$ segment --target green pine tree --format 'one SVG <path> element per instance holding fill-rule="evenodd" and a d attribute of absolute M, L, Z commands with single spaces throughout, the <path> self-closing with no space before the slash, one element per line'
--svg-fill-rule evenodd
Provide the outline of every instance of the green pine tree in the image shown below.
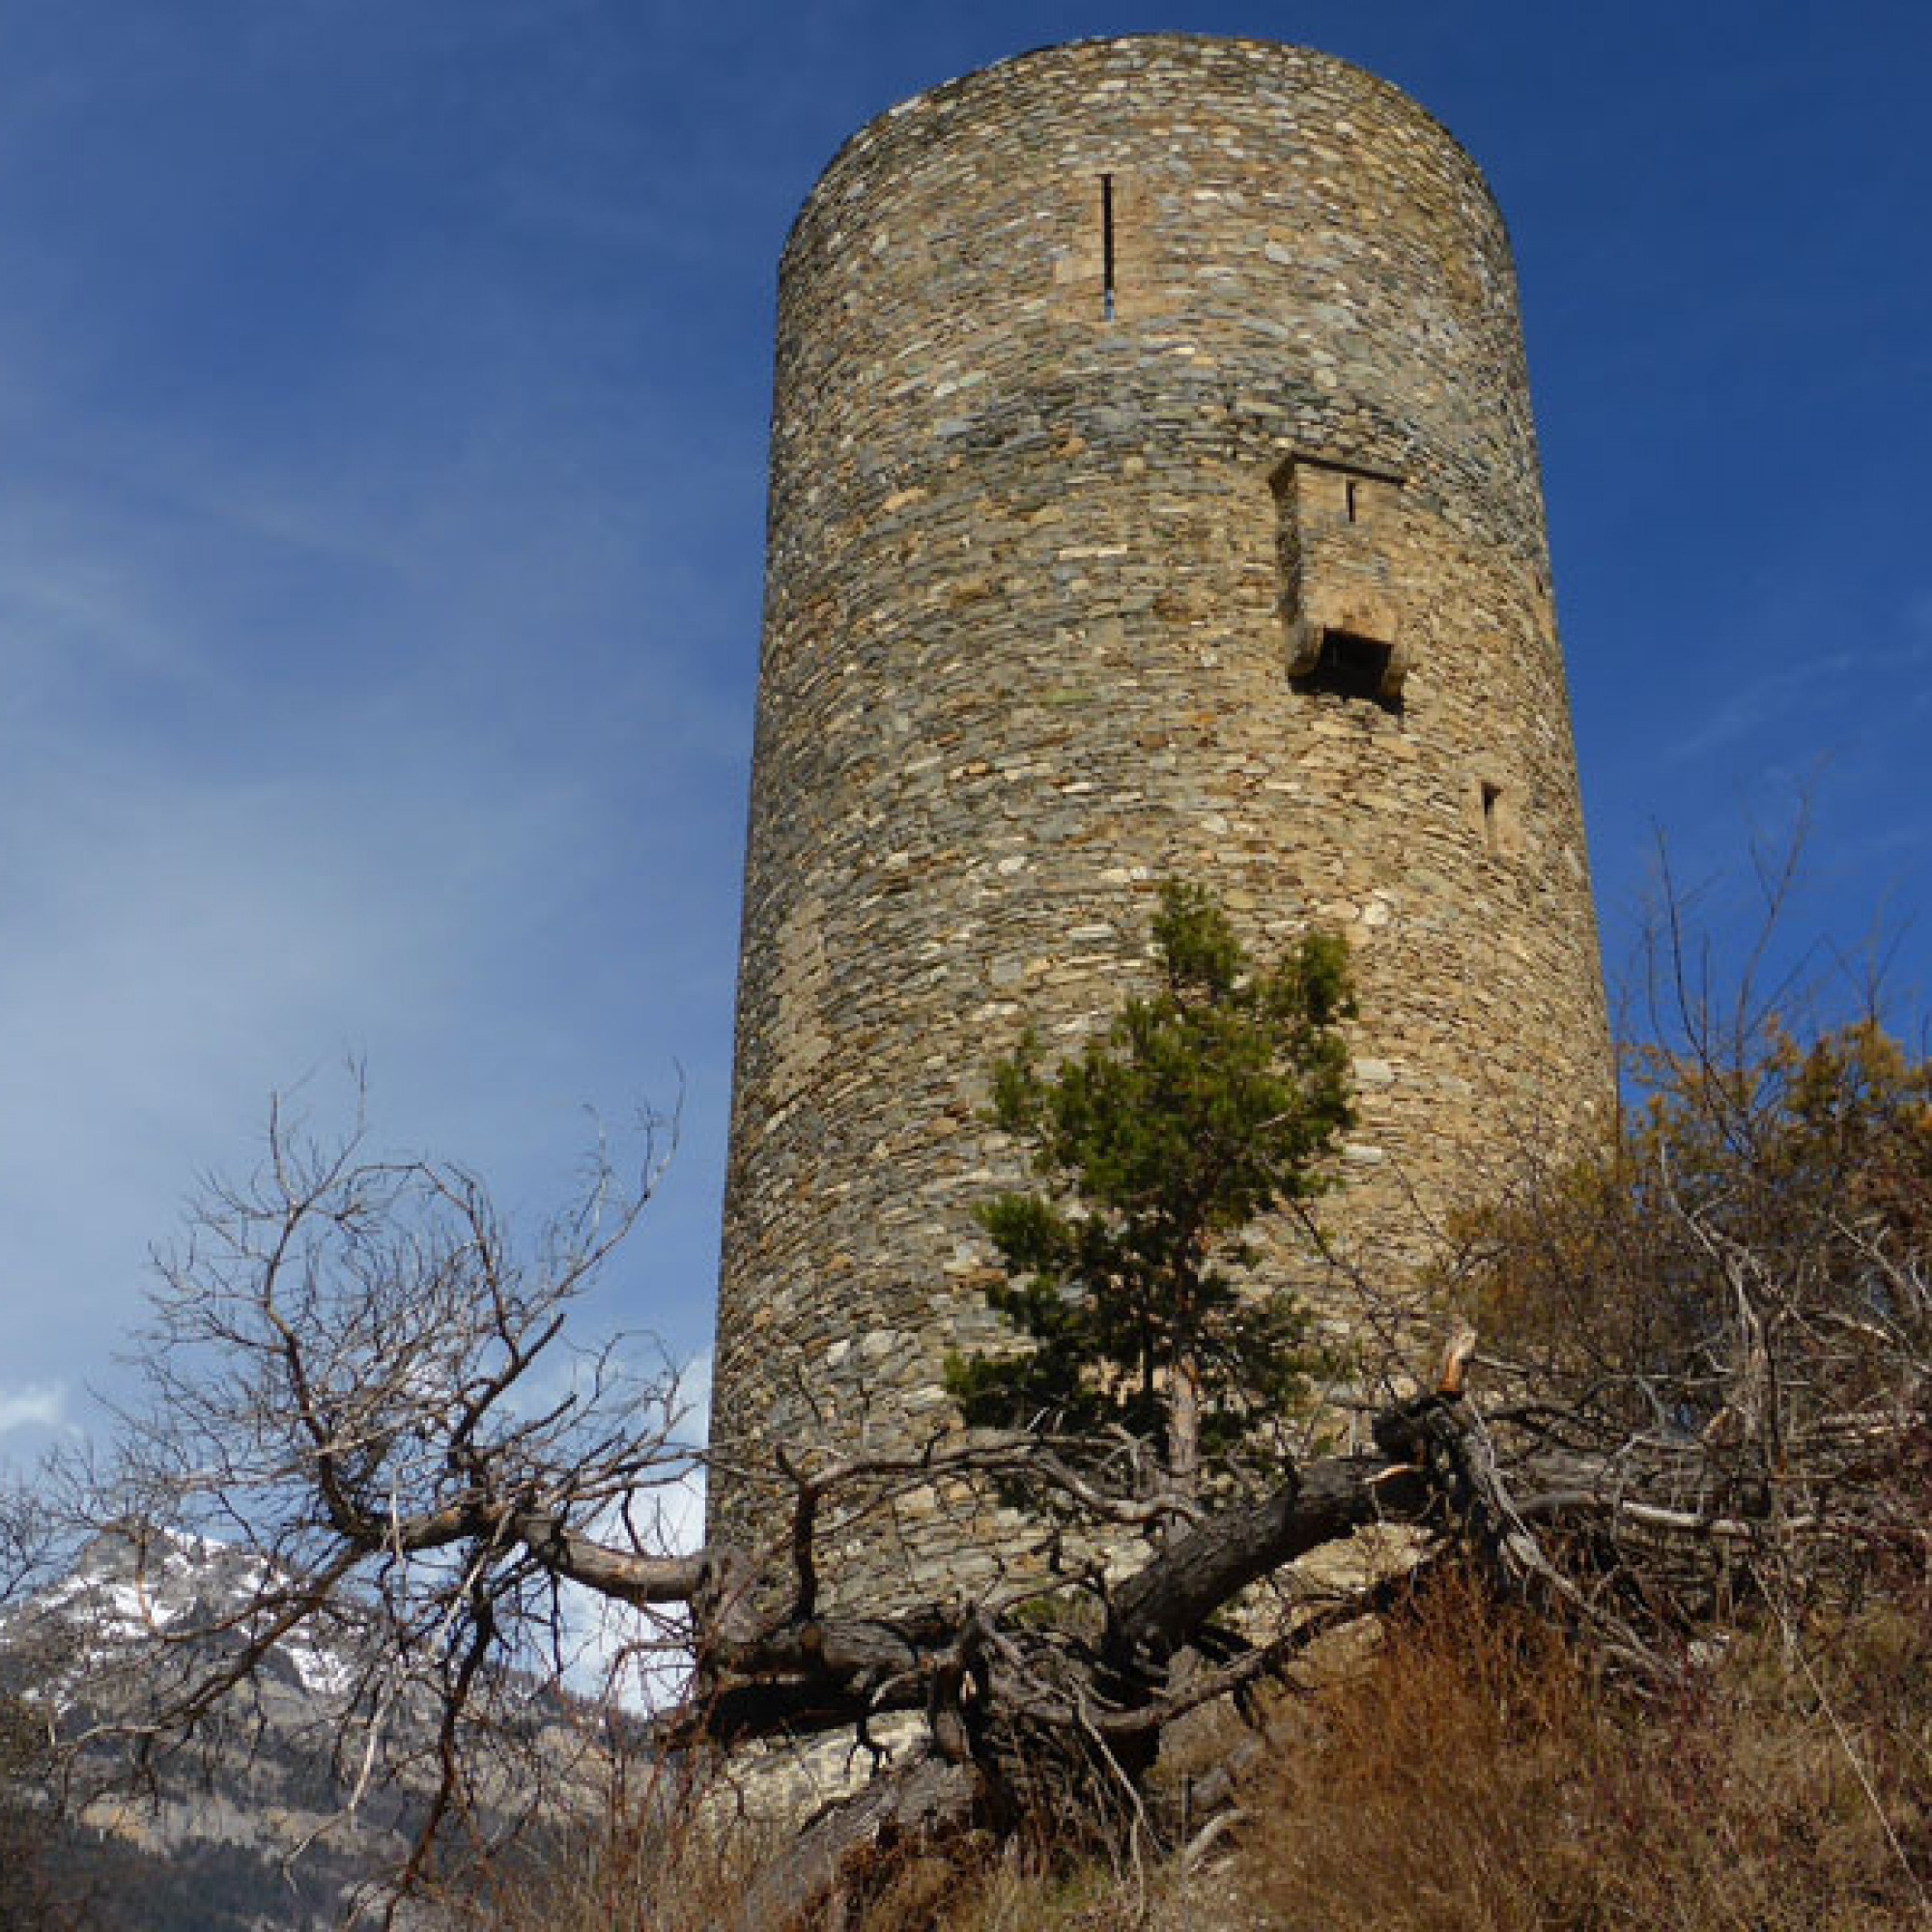
<path fill-rule="evenodd" d="M 1348 1051 L 1338 1024 L 1354 1012 L 1345 943 L 1310 934 L 1270 968 L 1252 963 L 1213 896 L 1196 886 L 1165 885 L 1151 934 L 1161 983 L 1151 996 L 1132 999 L 1080 1054 L 1047 1072 L 1034 1033 L 995 1069 L 993 1117 L 1029 1149 L 1037 1189 L 1000 1195 L 980 1211 L 1007 1277 L 987 1297 L 1024 1340 L 1023 1348 L 952 1360 L 948 1385 L 971 1424 L 1098 1436 L 1122 1430 L 1159 1453 L 1169 1492 L 1189 1498 L 1233 1452 L 1256 1448 L 1304 1386 L 1306 1321 L 1296 1297 L 1248 1274 L 1257 1255 L 1248 1236 L 1257 1220 L 1327 1185 L 1324 1159 L 1352 1120 Z"/>

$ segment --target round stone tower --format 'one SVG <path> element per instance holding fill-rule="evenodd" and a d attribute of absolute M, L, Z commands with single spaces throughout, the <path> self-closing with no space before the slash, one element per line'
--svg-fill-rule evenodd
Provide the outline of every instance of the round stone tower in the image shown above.
<path fill-rule="evenodd" d="M 1472 1200 L 1525 1149 L 1577 1132 L 1611 1094 L 1605 1009 L 1509 244 L 1479 170 L 1444 129 L 1396 89 L 1338 60 L 1280 44 L 1160 36 L 1074 44 L 1025 55 L 912 99 L 862 129 L 832 162 L 796 222 L 782 259 L 763 654 L 743 933 L 735 1094 L 716 1367 L 714 1531 L 759 1542 L 782 1529 L 756 1479 L 781 1448 L 908 1450 L 948 1426 L 944 1356 L 988 1332 L 975 1204 L 1019 1176 L 1014 1153 L 983 1121 L 991 1061 L 1033 1020 L 1050 1045 L 1069 1045 L 1145 980 L 1149 921 L 1163 877 L 1207 883 L 1264 952 L 1314 924 L 1344 931 L 1357 962 L 1359 1125 L 1323 1211 L 1340 1243 L 1386 1285 L 1414 1265 L 1445 1207 Z M 989 1557 L 939 1500 L 863 1526 L 840 1560 L 873 1591 L 970 1582 Z"/>

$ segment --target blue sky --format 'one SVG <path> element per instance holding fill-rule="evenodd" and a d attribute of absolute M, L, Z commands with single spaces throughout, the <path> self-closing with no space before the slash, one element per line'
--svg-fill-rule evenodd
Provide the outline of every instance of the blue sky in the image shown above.
<path fill-rule="evenodd" d="M 167 1236 L 196 1174 L 251 1161 L 269 1091 L 305 1080 L 320 1116 L 340 1110 L 344 1056 L 367 1059 L 379 1145 L 444 1151 L 493 1173 L 509 1204 L 534 1212 L 566 1182 L 592 1126 L 685 1096 L 682 1153 L 613 1290 L 608 1314 L 693 1356 L 708 1346 L 755 654 L 775 259 L 795 208 L 845 134 L 902 97 L 1019 49 L 1080 35 L 1169 28 L 1294 39 L 1356 60 L 1405 86 L 1456 130 L 1492 176 L 1517 241 L 1599 898 L 1613 969 L 1627 950 L 1659 827 L 1691 880 L 1742 863 L 1750 825 L 1780 825 L 1808 782 L 1815 813 L 1804 918 L 1854 946 L 1882 919 L 1901 997 L 1927 984 L 1932 582 L 1923 451 L 1932 445 L 1932 151 L 1921 137 L 1932 11 L 1915 3 L 1570 7 L 1406 0 L 1291 5 L 656 5 L 647 0 L 95 0 L 76 8 L 0 4 L 0 1008 L 9 1046 L 0 1132 L 0 1453 L 77 1416 L 139 1307 L 148 1243 Z"/>

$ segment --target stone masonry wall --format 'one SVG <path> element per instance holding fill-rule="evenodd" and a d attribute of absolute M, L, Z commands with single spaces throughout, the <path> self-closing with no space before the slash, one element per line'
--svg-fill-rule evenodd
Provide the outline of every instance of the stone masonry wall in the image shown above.
<path fill-rule="evenodd" d="M 782 260 L 764 647 L 748 868 L 714 1428 L 714 1531 L 759 1540 L 781 1532 L 757 1480 L 778 1446 L 908 1448 L 950 1421 L 939 1379 L 947 1350 L 988 1333 L 974 1203 L 1017 1177 L 1013 1151 L 982 1122 L 990 1064 L 1030 1019 L 1069 1044 L 1141 980 L 1155 885 L 1169 875 L 1209 884 L 1264 950 L 1315 923 L 1343 929 L 1356 952 L 1361 1120 L 1324 1215 L 1374 1272 L 1401 1281 L 1445 1206 L 1476 1197 L 1523 1147 L 1580 1132 L 1611 1094 L 1606 1027 L 1510 252 L 1481 175 L 1442 128 L 1395 89 L 1330 57 L 1271 44 L 1158 35 L 1035 52 L 915 99 L 869 125 L 835 158 L 799 217 Z M 937 1504 L 855 1532 L 833 1590 L 972 1587 L 999 1526 L 960 1526 Z M 1366 651 L 1367 686 L 1324 674 L 1324 639 L 1344 668 Z"/>

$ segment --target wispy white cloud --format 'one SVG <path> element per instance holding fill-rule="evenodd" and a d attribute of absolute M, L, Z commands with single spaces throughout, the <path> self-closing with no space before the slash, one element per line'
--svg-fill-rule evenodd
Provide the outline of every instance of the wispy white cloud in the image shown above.
<path fill-rule="evenodd" d="M 692 540 L 709 446 L 668 460 L 639 436 L 624 365 L 568 353 L 583 325 L 441 237 L 362 277 L 349 310 L 328 319 L 286 421 L 264 422 L 220 394 L 140 389 L 133 410 L 94 407 L 92 363 L 17 313 L 0 321 L 16 368 L 46 380 L 0 384 L 14 477 L 0 480 L 0 626 L 11 672 L 0 697 L 0 999 L 14 1023 L 10 1108 L 0 1112 L 0 1347 L 20 1374 L 94 1379 L 138 1312 L 144 1254 L 199 1171 L 246 1165 L 266 1094 L 348 1052 L 370 1060 L 379 1130 L 487 1168 L 513 1208 L 536 1208 L 581 1144 L 586 1102 L 615 1117 L 691 1077 L 686 1156 L 644 1233 L 674 1311 L 630 1311 L 691 1341 L 705 1325 L 728 1046 L 729 958 L 755 616 L 753 573 L 733 591 Z M 271 349 L 276 316 L 250 316 Z"/>
<path fill-rule="evenodd" d="M 1663 755 L 1675 763 L 1691 762 L 1762 736 L 1780 722 L 1803 716 L 1815 743 L 1817 719 L 1846 706 L 1868 707 L 1875 692 L 1889 693 L 1888 704 L 1913 707 L 1923 700 L 1922 675 L 1932 664 L 1932 636 L 1916 620 L 1909 627 L 1921 633 L 1910 642 L 1870 650 L 1838 648 L 1787 665 L 1783 668 L 1742 678 L 1697 728 L 1667 744 Z"/>
<path fill-rule="evenodd" d="M 61 1430 L 69 1423 L 66 1386 L 58 1383 L 45 1383 L 0 1390 L 0 1435 L 23 1428 Z"/>
<path fill-rule="evenodd" d="M 656 660 L 668 701 L 570 687 L 585 674 L 581 656 L 549 656 L 552 558 L 476 555 L 442 538 L 445 576 L 388 569 L 382 537 L 323 499 L 269 515 L 336 559 L 360 553 L 382 592 L 337 613 L 343 639 L 332 660 L 325 612 L 291 611 L 286 637 L 254 635 L 199 578 L 223 572 L 194 545 L 172 554 L 130 531 L 115 556 L 83 516 L 40 515 L 32 542 L 0 543 L 0 618 L 21 674 L 0 701 L 0 887 L 7 908 L 0 997 L 13 1022 L 9 1108 L 0 1112 L 0 1261 L 13 1284 L 0 1311 L 0 1345 L 25 1372 L 95 1375 L 137 1313 L 143 1255 L 199 1169 L 244 1164 L 266 1094 L 346 1052 L 370 1058 L 382 1126 L 491 1167 L 517 1205 L 544 1191 L 528 1165 L 532 1140 L 579 1144 L 585 1101 L 612 1110 L 668 1089 L 680 1052 L 715 1115 L 724 1091 L 722 1028 L 708 1060 L 693 1063 L 685 994 L 723 981 L 695 933 L 728 939 L 728 896 L 736 876 L 734 779 L 744 730 L 729 702 Z M 695 1213 L 671 1277 L 693 1300 L 708 1296 L 707 1233 Z M 243 543 L 233 579 L 260 558 L 206 507 L 189 520 L 201 547 Z M 388 639 L 421 639 L 384 660 Z"/>

